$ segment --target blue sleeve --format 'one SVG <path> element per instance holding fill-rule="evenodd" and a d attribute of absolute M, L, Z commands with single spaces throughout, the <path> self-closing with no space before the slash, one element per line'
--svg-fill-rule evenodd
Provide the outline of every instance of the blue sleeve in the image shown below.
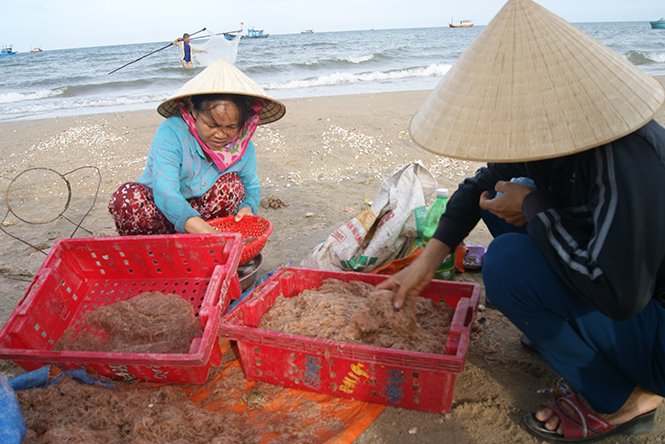
<path fill-rule="evenodd" d="M 251 140 L 248 145 L 242 160 L 243 164 L 242 168 L 238 172 L 239 176 L 245 189 L 245 197 L 239 208 L 246 206 L 250 207 L 255 216 L 257 213 L 262 189 L 259 181 L 257 169 L 257 161 L 255 149 L 253 142 Z"/>
<path fill-rule="evenodd" d="M 189 218 L 201 215 L 191 207 L 180 191 L 180 178 L 183 161 L 183 146 L 186 142 L 176 128 L 169 124 L 168 119 L 159 126 L 148 155 L 146 170 L 139 181 L 148 184 L 152 188 L 156 205 L 169 221 L 173 223 L 177 232 L 184 233 L 184 225 Z"/>

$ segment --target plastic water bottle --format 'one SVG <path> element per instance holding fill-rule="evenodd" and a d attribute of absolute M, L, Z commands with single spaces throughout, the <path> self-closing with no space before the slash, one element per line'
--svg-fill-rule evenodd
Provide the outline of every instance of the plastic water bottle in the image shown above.
<path fill-rule="evenodd" d="M 423 239 L 425 244 L 427 244 L 435 232 L 438 226 L 440 218 L 445 212 L 448 196 L 448 190 L 444 188 L 440 188 L 436 190 L 436 199 L 427 212 L 425 219 L 425 223 L 423 231 Z M 454 266 L 454 249 L 444 260 L 435 273 L 435 279 L 444 280 L 454 280 L 455 273 Z"/>

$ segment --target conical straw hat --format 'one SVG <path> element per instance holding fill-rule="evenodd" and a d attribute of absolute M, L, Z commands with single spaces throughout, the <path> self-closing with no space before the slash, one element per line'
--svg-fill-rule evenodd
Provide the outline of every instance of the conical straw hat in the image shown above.
<path fill-rule="evenodd" d="M 665 101 L 665 91 L 660 82 L 644 73 L 623 57 L 592 38 L 569 23 L 529 0 L 509 0 L 467 49 L 437 86 L 411 121 L 410 132 L 415 142 L 429 151 L 454 158 L 493 162 L 528 161 L 558 157 L 586 150 L 615 140 L 636 130 L 651 120 Z"/>
<path fill-rule="evenodd" d="M 232 64 L 224 59 L 220 59 L 206 68 L 186 83 L 168 99 L 158 106 L 158 112 L 165 118 L 179 113 L 177 99 L 203 94 L 235 94 L 262 98 L 266 100 L 266 106 L 261 110 L 260 119 L 260 124 L 265 124 L 273 122 L 284 116 L 286 111 L 285 105 L 273 98 L 260 86 Z"/>

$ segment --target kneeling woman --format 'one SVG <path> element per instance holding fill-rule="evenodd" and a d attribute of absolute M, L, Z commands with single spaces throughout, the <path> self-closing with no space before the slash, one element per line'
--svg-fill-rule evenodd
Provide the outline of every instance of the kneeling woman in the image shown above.
<path fill-rule="evenodd" d="M 261 188 L 257 173 L 256 153 L 251 139 L 258 125 L 276 121 L 286 113 L 284 105 L 270 97 L 263 89 L 231 64 L 222 59 L 209 67 L 188 82 L 170 98 L 158 107 L 158 112 L 167 118 L 159 127 L 148 154 L 146 167 L 138 182 L 126 182 L 113 195 L 109 203 L 109 209 L 120 235 L 170 234 L 177 233 L 216 233 L 206 220 L 235 215 L 238 222 L 244 215 L 256 214 L 260 198 Z"/>

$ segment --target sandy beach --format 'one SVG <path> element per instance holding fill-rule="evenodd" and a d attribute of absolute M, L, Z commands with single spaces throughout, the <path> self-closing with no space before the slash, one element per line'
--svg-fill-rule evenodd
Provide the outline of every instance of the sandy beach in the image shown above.
<path fill-rule="evenodd" d="M 463 178 L 473 174 L 481 164 L 436 156 L 415 145 L 408 133 L 409 120 L 429 94 L 429 90 L 283 100 L 288 110 L 284 118 L 272 124 L 259 127 L 254 139 L 264 197 L 280 198 L 289 207 L 278 209 L 260 207 L 258 214 L 271 220 L 275 229 L 263 251 L 264 261 L 259 276 L 289 263 L 297 267 L 312 249 L 338 227 L 351 219 L 375 196 L 383 180 L 401 166 L 419 159 L 437 179 L 439 186 L 454 191 Z M 106 205 L 111 195 L 122 183 L 139 178 L 155 131 L 163 118 L 154 110 L 0 123 L 0 157 L 3 167 L 0 176 L 2 223 L 0 262 L 0 323 L 4 323 L 26 290 L 52 244 L 61 238 L 117 235 Z M 465 369 L 455 380 L 453 407 L 447 415 L 437 415 L 390 407 L 355 441 L 362 444 L 387 443 L 538 443 L 523 427 L 522 417 L 552 399 L 561 386 L 558 376 L 540 356 L 522 350 L 519 341 L 520 332 L 495 309 L 480 307 Z M 659 443 L 665 434 L 665 421 L 659 411 L 654 431 L 646 435 L 612 437 L 607 443 Z M 488 245 L 492 237 L 483 225 L 476 227 L 466 242 Z M 458 274 L 455 279 L 483 284 L 480 271 Z M 11 362 L 0 360 L 0 372 L 19 374 L 23 371 Z M 655 119 L 665 125 L 665 113 L 661 110 Z"/>

